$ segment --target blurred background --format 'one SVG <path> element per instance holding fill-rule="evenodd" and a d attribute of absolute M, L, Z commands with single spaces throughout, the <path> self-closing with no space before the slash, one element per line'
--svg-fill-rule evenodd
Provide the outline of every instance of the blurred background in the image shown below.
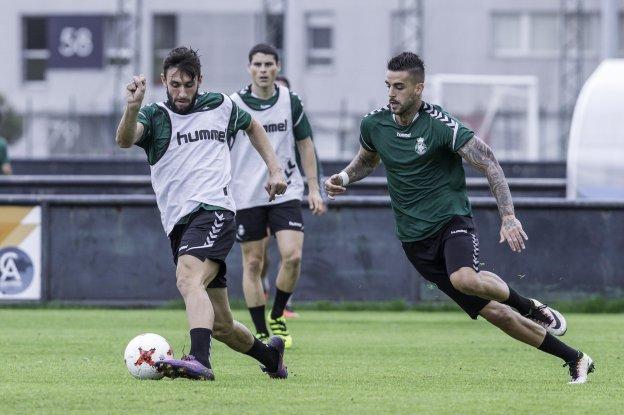
<path fill-rule="evenodd" d="M 533 160 L 565 160 L 572 111 L 582 85 L 604 57 L 624 57 L 624 2 L 616 0 L 435 0 L 294 0 L 169 1 L 151 0 L 94 0 L 77 3 L 70 0 L 24 0 L 4 3 L 0 26 L 6 35 L 0 51 L 7 63 L 0 70 L 1 106 L 13 109 L 2 125 L 2 134 L 10 140 L 10 152 L 14 158 L 110 155 L 141 157 L 140 151 L 121 151 L 113 144 L 114 131 L 123 106 L 123 86 L 134 73 L 145 73 L 150 82 L 146 102 L 164 99 L 159 77 L 164 56 L 173 46 L 188 45 L 198 49 L 202 57 L 205 89 L 232 93 L 248 83 L 247 52 L 253 44 L 264 40 L 278 47 L 283 57 L 283 73 L 289 77 L 294 90 L 302 96 L 314 128 L 319 154 L 324 160 L 349 158 L 356 147 L 360 116 L 386 103 L 384 82 L 385 64 L 392 55 L 403 50 L 417 51 L 424 58 L 428 78 L 426 98 L 439 103 L 472 126 L 493 145 L 500 159 Z"/>
<path fill-rule="evenodd" d="M 302 100 L 312 125 L 315 143 L 326 174 L 339 171 L 357 151 L 360 119 L 369 111 L 386 105 L 385 69 L 388 58 L 406 49 L 422 55 L 426 69 L 425 100 L 442 106 L 472 128 L 493 148 L 508 178 L 519 216 L 532 237 L 528 257 L 514 256 L 495 243 L 500 223 L 486 179 L 467 168 L 468 189 L 482 235 L 482 247 L 491 260 L 485 262 L 529 293 L 551 293 L 559 299 L 587 295 L 624 296 L 624 239 L 624 129 L 624 0 L 230 0 L 226 1 L 158 0 L 22 0 L 2 3 L 0 56 L 5 60 L 0 69 L 0 134 L 8 144 L 8 158 L 0 158 L 15 173 L 0 180 L 0 299 L 141 303 L 177 298 L 170 254 L 158 216 L 142 149 L 120 150 L 113 139 L 124 105 L 124 87 L 134 74 L 145 73 L 149 83 L 144 103 L 165 100 L 165 91 L 159 80 L 163 59 L 173 47 L 184 45 L 200 50 L 205 90 L 231 94 L 249 83 L 247 51 L 257 42 L 268 42 L 280 49 L 283 71 Z M 405 300 L 412 302 L 438 298 L 407 262 L 395 237 L 383 166 L 371 177 L 350 187 L 349 196 L 330 203 L 330 212 L 321 219 L 306 216 L 306 239 L 300 300 Z M 235 245 L 228 261 L 232 276 L 231 293 L 240 297 L 240 251 Z M 20 281 L 8 273 L 10 257 L 21 271 Z M 332 259 L 337 245 L 345 255 L 338 265 Z M 29 257 L 10 251 L 19 246 Z"/>

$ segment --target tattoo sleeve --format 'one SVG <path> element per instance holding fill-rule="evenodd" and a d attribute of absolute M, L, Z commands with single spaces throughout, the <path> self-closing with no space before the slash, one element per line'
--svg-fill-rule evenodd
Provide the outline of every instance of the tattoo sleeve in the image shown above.
<path fill-rule="evenodd" d="M 489 146 L 479 138 L 475 136 L 459 149 L 458 154 L 478 170 L 484 173 L 487 178 L 492 193 L 496 200 L 501 218 L 508 215 L 514 215 L 514 208 L 510 190 L 503 171 L 500 165 Z"/>
<path fill-rule="evenodd" d="M 380 156 L 375 152 L 368 151 L 361 147 L 360 148 L 359 152 L 351 162 L 344 170 L 348 174 L 350 183 L 358 181 L 372 173 L 379 164 L 380 162 Z"/>

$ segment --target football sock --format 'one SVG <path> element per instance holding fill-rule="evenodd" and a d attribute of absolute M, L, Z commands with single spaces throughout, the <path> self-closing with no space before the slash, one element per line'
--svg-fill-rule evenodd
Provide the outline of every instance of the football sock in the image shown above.
<path fill-rule="evenodd" d="M 257 333 L 262 333 L 269 334 L 268 329 L 266 324 L 265 311 L 265 305 L 254 307 L 250 307 L 248 308 Z"/>
<path fill-rule="evenodd" d="M 515 290 L 508 286 L 510 294 L 508 299 L 501 302 L 516 309 L 521 315 L 526 316 L 530 311 L 533 306 L 533 302 L 529 299 L 518 294 Z"/>
<path fill-rule="evenodd" d="M 286 305 L 292 293 L 285 292 L 276 287 L 276 293 L 271 314 L 271 319 L 276 319 L 282 316 Z"/>
<path fill-rule="evenodd" d="M 210 354 L 211 340 L 212 330 L 205 328 L 194 328 L 190 330 L 191 344 L 191 348 L 189 354 L 193 356 L 201 363 L 208 368 L 211 368 L 210 361 Z"/>
<path fill-rule="evenodd" d="M 258 339 L 254 338 L 254 342 L 250 350 L 244 353 L 252 357 L 261 363 L 266 367 L 268 371 L 272 373 L 277 371 L 279 359 L 279 354 L 277 350 L 265 344 Z"/>
<path fill-rule="evenodd" d="M 546 333 L 544 340 L 538 349 L 558 357 L 562 359 L 566 362 L 570 362 L 576 360 L 580 356 L 580 352 L 572 348 L 565 344 L 549 333 Z"/>

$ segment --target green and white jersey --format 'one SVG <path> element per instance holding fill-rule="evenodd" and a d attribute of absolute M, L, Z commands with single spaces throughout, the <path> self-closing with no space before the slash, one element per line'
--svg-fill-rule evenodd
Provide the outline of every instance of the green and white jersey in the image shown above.
<path fill-rule="evenodd" d="M 136 144 L 145 149 L 151 170 L 151 182 L 156 195 L 164 229 L 168 235 L 180 220 L 200 206 L 216 207 L 232 211 L 236 210 L 229 188 L 231 164 L 229 148 L 234 136 L 239 130 L 248 128 L 251 121 L 249 114 L 239 108 L 228 96 L 217 93 L 203 93 L 198 96 L 192 109 L 187 114 L 180 114 L 172 111 L 166 102 L 150 104 L 140 109 L 138 120 L 144 127 L 144 133 Z"/>
<path fill-rule="evenodd" d="M 239 132 L 231 150 L 232 162 L 232 176 L 231 189 L 238 209 L 244 209 L 259 206 L 281 203 L 292 200 L 302 200 L 304 189 L 303 179 L 296 162 L 295 149 L 295 140 L 301 140 L 311 136 L 311 130 L 300 99 L 286 87 L 276 85 L 276 92 L 271 98 L 264 100 L 252 95 L 250 85 L 242 90 L 231 95 L 232 100 L 259 122 L 263 125 L 282 168 L 288 184 L 285 194 L 277 197 L 273 202 L 268 202 L 268 195 L 264 187 L 268 179 L 268 170 L 262 158 L 251 144 L 244 131 Z"/>
<path fill-rule="evenodd" d="M 401 126 L 395 120 L 394 116 L 387 107 L 376 110 L 365 116 L 361 123 L 360 143 L 366 150 L 378 153 L 387 171 L 388 187 L 396 223 L 396 232 L 399 239 L 405 243 L 424 239 L 433 235 L 439 230 L 455 215 L 471 216 L 471 209 L 466 190 L 465 176 L 461 156 L 456 152 L 474 136 L 473 132 L 439 107 L 424 102 L 409 126 Z"/>

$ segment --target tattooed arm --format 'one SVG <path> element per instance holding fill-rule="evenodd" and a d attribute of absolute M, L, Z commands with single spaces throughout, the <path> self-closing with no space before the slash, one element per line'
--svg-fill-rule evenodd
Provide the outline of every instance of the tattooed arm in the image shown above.
<path fill-rule="evenodd" d="M 513 203 L 509 187 L 502 169 L 489 146 L 479 138 L 475 136 L 459 149 L 457 153 L 474 167 L 486 175 L 492 193 L 496 200 L 502 222 L 500 234 L 500 243 L 507 241 L 512 250 L 518 252 L 525 248 L 524 240 L 528 238 L 522 227 L 521 223 L 515 216 Z"/>
<path fill-rule="evenodd" d="M 329 197 L 333 199 L 337 195 L 344 193 L 346 190 L 346 184 L 358 181 L 372 173 L 379 164 L 380 160 L 378 153 L 366 150 L 361 146 L 358 153 L 351 162 L 341 173 L 333 175 L 325 181 L 325 188 Z M 342 180 L 345 173 L 348 178 L 348 181 Z"/>

